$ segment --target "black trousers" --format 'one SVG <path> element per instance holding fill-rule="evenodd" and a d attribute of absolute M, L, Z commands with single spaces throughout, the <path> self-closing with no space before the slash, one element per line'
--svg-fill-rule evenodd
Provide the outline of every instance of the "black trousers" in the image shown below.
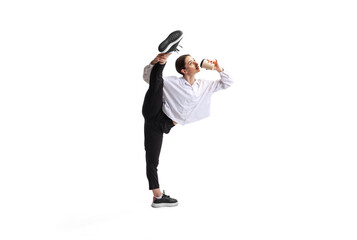
<path fill-rule="evenodd" d="M 146 153 L 146 172 L 149 183 L 149 190 L 155 189 L 160 187 L 158 178 L 157 169 L 159 163 L 159 159 L 163 138 L 164 133 L 169 133 L 171 129 L 174 125 L 171 119 L 167 117 L 163 111 L 162 112 L 163 88 L 164 82 L 162 77 L 162 73 L 165 66 L 158 63 L 153 67 L 150 78 L 149 88 L 145 96 L 142 111 L 145 120 L 144 129 L 144 134 L 145 140 L 144 144 Z"/>

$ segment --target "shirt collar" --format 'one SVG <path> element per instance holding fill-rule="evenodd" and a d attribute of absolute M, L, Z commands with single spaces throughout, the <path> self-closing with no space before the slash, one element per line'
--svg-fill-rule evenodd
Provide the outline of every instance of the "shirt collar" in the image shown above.
<path fill-rule="evenodd" d="M 188 86 L 192 86 L 186 81 L 187 80 L 183 78 L 185 77 L 180 77 L 182 83 Z M 201 82 L 199 79 L 195 79 L 197 80 L 193 83 L 192 87 L 196 84 L 199 86 Z"/>

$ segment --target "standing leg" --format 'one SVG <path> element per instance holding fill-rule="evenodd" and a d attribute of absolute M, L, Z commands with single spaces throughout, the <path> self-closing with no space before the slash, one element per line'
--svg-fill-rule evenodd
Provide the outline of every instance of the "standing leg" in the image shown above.
<path fill-rule="evenodd" d="M 159 158 L 161 150 L 162 143 L 163 137 L 163 133 L 159 131 L 152 126 L 151 127 L 149 123 L 145 123 L 144 131 L 145 139 L 146 163 L 146 172 L 149 183 L 149 189 L 151 190 L 158 189 L 160 188 L 158 178 L 157 169 L 159 162 Z M 159 196 L 161 195 L 161 191 L 158 195 Z"/>

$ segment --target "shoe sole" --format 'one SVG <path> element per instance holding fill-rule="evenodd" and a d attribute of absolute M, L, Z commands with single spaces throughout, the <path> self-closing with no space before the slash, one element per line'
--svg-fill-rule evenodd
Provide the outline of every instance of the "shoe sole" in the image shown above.
<path fill-rule="evenodd" d="M 179 30 L 174 32 L 173 32 L 159 45 L 158 50 L 161 52 L 166 53 L 170 52 L 171 48 L 176 44 L 176 47 L 180 41 L 181 41 L 183 37 L 183 32 Z"/>
<path fill-rule="evenodd" d="M 169 207 L 174 207 L 178 205 L 178 202 L 174 203 L 162 203 L 158 204 L 152 203 L 151 207 L 152 206 L 154 208 Z"/>

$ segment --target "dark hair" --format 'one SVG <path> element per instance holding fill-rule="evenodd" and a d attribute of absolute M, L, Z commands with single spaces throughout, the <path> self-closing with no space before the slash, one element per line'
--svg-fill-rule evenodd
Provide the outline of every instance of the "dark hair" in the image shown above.
<path fill-rule="evenodd" d="M 180 71 L 183 69 L 185 69 L 185 60 L 187 56 L 191 56 L 188 54 L 184 54 L 186 55 L 183 55 L 178 58 L 177 59 L 175 64 L 177 72 L 183 75 L 184 74 Z"/>

